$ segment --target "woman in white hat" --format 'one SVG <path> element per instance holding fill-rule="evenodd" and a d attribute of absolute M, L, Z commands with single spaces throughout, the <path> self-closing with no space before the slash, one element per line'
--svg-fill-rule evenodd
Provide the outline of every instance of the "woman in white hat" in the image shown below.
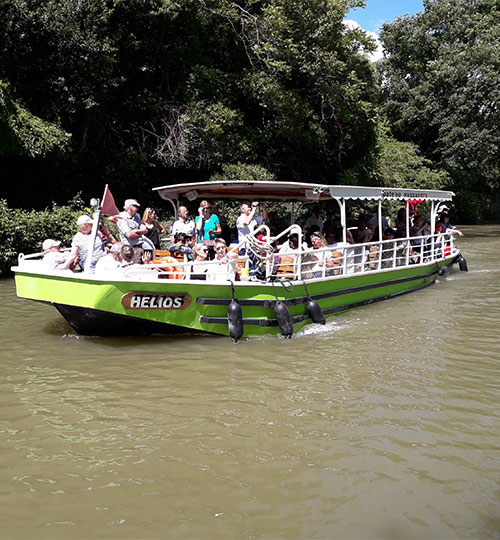
<path fill-rule="evenodd" d="M 78 231 L 73 238 L 72 243 L 72 248 L 69 256 L 64 265 L 59 269 L 65 269 L 72 268 L 78 263 L 81 269 L 85 270 L 85 264 L 88 254 L 89 243 L 93 222 L 92 218 L 86 215 L 81 215 L 77 220 L 77 225 Z M 96 263 L 104 254 L 102 242 L 99 236 L 96 236 L 91 258 L 90 272 L 94 272 Z"/>

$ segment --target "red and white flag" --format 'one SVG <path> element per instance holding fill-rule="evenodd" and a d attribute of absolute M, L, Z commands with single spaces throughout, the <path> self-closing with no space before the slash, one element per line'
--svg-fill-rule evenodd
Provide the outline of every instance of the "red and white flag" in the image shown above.
<path fill-rule="evenodd" d="M 101 205 L 101 210 L 104 215 L 111 216 L 117 216 L 120 212 L 117 207 L 114 200 L 113 196 L 110 191 L 107 184 L 106 185 Z"/>

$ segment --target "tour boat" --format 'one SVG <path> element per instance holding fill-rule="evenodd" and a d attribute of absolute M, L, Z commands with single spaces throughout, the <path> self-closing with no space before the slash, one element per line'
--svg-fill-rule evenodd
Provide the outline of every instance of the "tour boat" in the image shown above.
<path fill-rule="evenodd" d="M 324 324 L 327 318 L 349 309 L 421 289 L 433 284 L 439 275 L 445 275 L 457 263 L 462 271 L 468 267 L 451 233 L 436 232 L 434 224 L 445 203 L 451 201 L 454 194 L 450 191 L 333 185 L 287 182 L 222 181 L 181 184 L 154 188 L 162 199 L 171 203 L 177 215 L 178 206 L 194 200 L 270 201 L 289 202 L 292 209 L 291 225 L 272 239 L 267 225 L 263 224 L 232 248 L 237 257 L 224 274 L 218 273 L 214 279 L 198 280 L 191 277 L 193 262 L 173 261 L 159 253 L 153 264 L 133 265 L 107 276 L 93 274 L 88 271 L 74 272 L 48 269 L 41 260 L 41 254 L 21 255 L 14 269 L 18 297 L 52 304 L 78 334 L 99 336 L 197 332 L 232 336 L 233 340 L 270 335 L 290 336 L 308 324 Z M 379 230 L 383 229 L 382 202 L 399 201 L 406 209 L 406 231 L 410 231 L 409 208 L 416 201 L 429 205 L 431 234 L 424 237 L 407 237 L 359 244 L 348 244 L 347 206 L 354 201 L 363 201 L 376 209 Z M 303 244 L 305 232 L 294 220 L 294 210 L 301 204 L 315 205 L 333 199 L 338 205 L 344 241 L 339 246 L 313 250 Z M 276 253 L 275 246 L 285 243 L 290 234 L 298 235 L 298 248 L 284 253 Z M 101 214 L 95 213 L 93 233 L 96 233 Z M 250 270 L 258 265 L 260 272 L 258 277 L 252 276 Z"/>

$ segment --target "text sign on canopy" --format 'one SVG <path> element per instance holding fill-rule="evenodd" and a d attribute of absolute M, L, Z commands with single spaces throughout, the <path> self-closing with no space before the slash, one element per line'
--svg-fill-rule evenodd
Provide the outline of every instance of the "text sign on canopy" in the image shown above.
<path fill-rule="evenodd" d="M 424 191 L 402 190 L 382 190 L 382 198 L 387 199 L 391 198 L 392 199 L 406 198 L 410 199 L 423 200 L 427 200 L 430 198 L 428 192 Z"/>

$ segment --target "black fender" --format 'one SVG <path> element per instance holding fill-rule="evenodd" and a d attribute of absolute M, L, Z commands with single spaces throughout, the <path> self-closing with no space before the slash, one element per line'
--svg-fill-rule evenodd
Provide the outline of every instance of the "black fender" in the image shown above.
<path fill-rule="evenodd" d="M 313 322 L 324 325 L 326 322 L 324 315 L 317 301 L 312 299 L 311 297 L 308 297 L 305 303 L 306 310 L 309 316 Z"/>
<path fill-rule="evenodd" d="M 447 265 L 443 265 L 445 266 L 440 267 L 438 271 L 438 275 L 441 276 L 446 276 L 449 272 L 449 268 Z"/>
<path fill-rule="evenodd" d="M 284 337 L 289 338 L 293 335 L 294 330 L 292 321 L 287 305 L 277 299 L 274 310 L 279 327 L 281 333 Z"/>
<path fill-rule="evenodd" d="M 233 298 L 228 306 L 227 313 L 229 335 L 233 340 L 236 344 L 240 340 L 243 335 L 244 331 L 243 318 L 242 313 L 242 309 L 240 305 L 237 300 Z"/>
<path fill-rule="evenodd" d="M 458 263 L 460 271 L 467 272 L 468 272 L 468 267 L 466 259 L 461 255 L 459 255 L 458 259 Z"/>

